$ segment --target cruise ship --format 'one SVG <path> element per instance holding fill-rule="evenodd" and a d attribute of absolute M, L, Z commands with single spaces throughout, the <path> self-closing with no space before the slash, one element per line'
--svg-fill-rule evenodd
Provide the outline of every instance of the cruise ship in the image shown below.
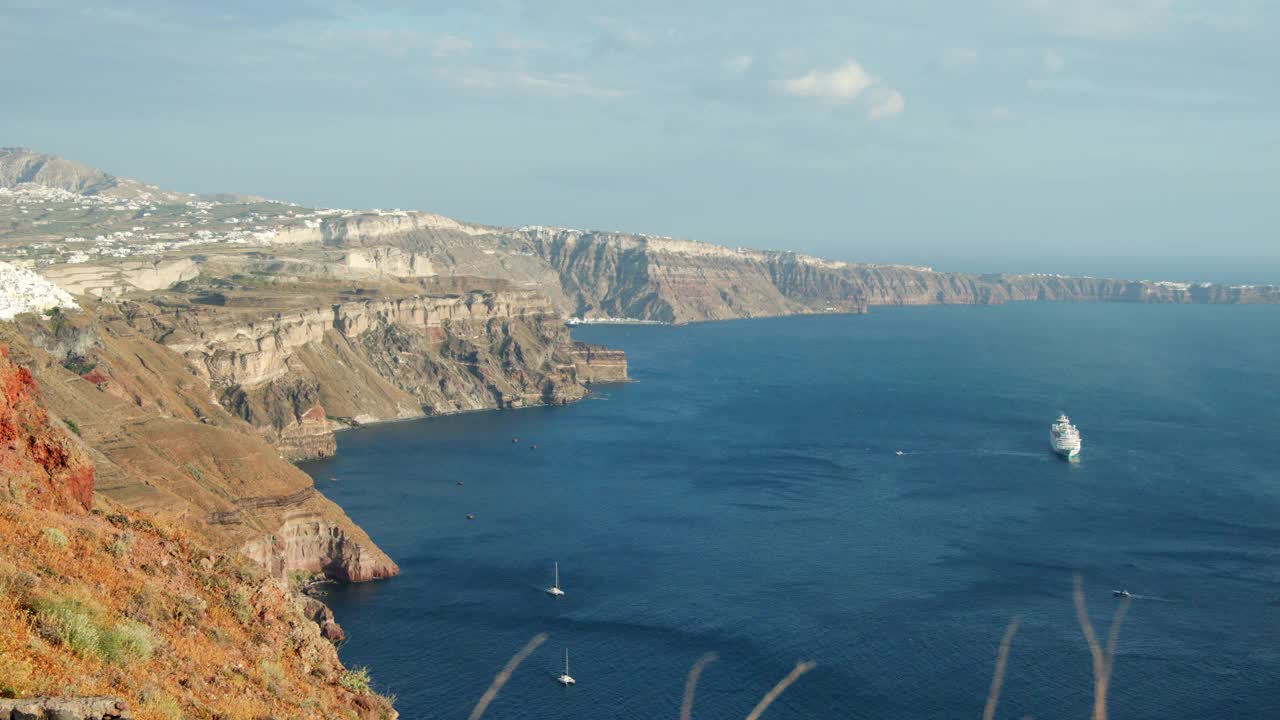
<path fill-rule="evenodd" d="M 1050 434 L 1050 440 L 1053 450 L 1060 456 L 1070 461 L 1077 461 L 1082 445 L 1082 441 L 1080 433 L 1065 414 L 1061 414 L 1057 420 L 1051 425 Z"/>

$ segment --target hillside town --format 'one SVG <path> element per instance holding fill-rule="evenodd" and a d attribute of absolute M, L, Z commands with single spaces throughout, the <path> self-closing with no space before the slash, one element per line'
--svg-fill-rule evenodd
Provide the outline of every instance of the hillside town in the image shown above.
<path fill-rule="evenodd" d="M 39 312 L 54 308 L 76 309 L 78 306 L 70 294 L 30 270 L 18 267 L 12 264 L 0 261 L 0 320 L 10 320 L 19 314 L 29 312 Z"/>

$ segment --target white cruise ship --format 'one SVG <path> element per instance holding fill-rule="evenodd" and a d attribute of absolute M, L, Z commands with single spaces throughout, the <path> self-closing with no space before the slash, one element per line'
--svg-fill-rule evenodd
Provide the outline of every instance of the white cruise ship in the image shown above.
<path fill-rule="evenodd" d="M 1076 427 L 1065 414 L 1061 414 L 1057 420 L 1051 425 L 1050 434 L 1051 446 L 1056 453 L 1065 459 L 1073 461 L 1078 458 L 1082 445 L 1081 435 Z"/>

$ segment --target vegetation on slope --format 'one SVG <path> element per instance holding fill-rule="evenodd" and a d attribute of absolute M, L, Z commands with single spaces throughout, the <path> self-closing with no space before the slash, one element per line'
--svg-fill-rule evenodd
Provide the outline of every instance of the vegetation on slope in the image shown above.
<path fill-rule="evenodd" d="M 212 718 L 395 718 L 390 701 L 373 693 L 365 675 L 344 669 L 333 646 L 302 610 L 299 596 L 282 580 L 267 577 L 261 568 L 238 554 L 210 554 L 187 531 L 117 511 L 102 499 L 88 512 L 64 486 L 68 467 L 79 473 L 92 468 L 76 440 L 48 422 L 29 374 L 0 354 L 0 696 L 71 695 L 111 695 L 126 699 L 141 719 Z"/>

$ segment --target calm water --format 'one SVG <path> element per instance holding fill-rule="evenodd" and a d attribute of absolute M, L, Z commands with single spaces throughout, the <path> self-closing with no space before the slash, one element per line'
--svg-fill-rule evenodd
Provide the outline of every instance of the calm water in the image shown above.
<path fill-rule="evenodd" d="M 1090 659 L 1073 614 L 1070 585 L 1076 569 L 1086 576 L 1090 614 L 1105 632 L 1118 586 L 1135 593 L 1113 676 L 1112 715 L 1127 718 L 1275 717 L 1280 710 L 1280 374 L 1280 308 L 1031 304 L 992 308 L 944 307 L 881 310 L 865 317 L 811 317 L 674 327 L 584 328 L 574 335 L 626 349 L 636 383 L 599 388 L 593 398 L 572 406 L 430 419 L 340 434 L 338 458 L 308 466 L 318 483 L 400 563 L 404 575 L 391 581 L 336 589 L 327 599 L 352 638 L 341 653 L 348 664 L 368 665 L 407 718 L 464 718 L 499 668 L 533 634 L 547 630 L 552 639 L 522 666 L 487 714 L 488 718 L 676 718 L 686 671 L 701 654 L 715 649 L 722 657 L 704 673 L 695 718 L 741 718 L 799 658 L 821 663 L 768 711 L 767 718 L 979 718 L 1001 632 L 1013 614 L 1025 617 L 1013 647 L 1000 717 L 1083 718 L 1090 708 Z M 1086 437 L 1083 462 L 1069 466 L 1047 451 L 1047 426 L 1060 409 L 1070 413 Z M 579 685 L 566 691 L 553 682 L 568 646 Z M 557 601 L 543 594 L 558 559 L 568 597 Z"/>

